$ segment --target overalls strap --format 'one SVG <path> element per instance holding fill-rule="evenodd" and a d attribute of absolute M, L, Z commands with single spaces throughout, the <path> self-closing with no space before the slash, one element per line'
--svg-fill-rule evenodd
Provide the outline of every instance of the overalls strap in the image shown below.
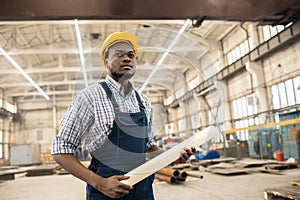
<path fill-rule="evenodd" d="M 112 93 L 111 89 L 110 89 L 105 81 L 99 83 L 101 84 L 101 85 L 105 91 L 108 97 L 111 101 L 114 107 L 114 108 L 118 109 L 119 107 L 119 105 L 117 103 L 116 99 L 115 99 L 113 94 Z M 144 110 L 145 108 L 145 106 L 144 106 L 140 97 L 140 96 L 136 90 L 133 91 L 135 91 L 135 95 L 137 99 L 139 105 L 140 111 Z"/>

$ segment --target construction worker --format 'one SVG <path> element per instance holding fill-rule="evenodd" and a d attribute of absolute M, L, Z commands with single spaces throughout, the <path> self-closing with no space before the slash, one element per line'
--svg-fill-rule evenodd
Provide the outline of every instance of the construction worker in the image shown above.
<path fill-rule="evenodd" d="M 56 162 L 70 173 L 87 183 L 87 199 L 92 200 L 115 199 L 150 200 L 154 199 L 152 186 L 154 175 L 148 177 L 133 186 L 122 183 L 122 180 L 129 179 L 124 174 L 142 164 L 146 161 L 146 154 L 150 158 L 164 152 L 156 144 L 154 140 L 153 115 L 151 105 L 146 96 L 136 91 L 129 80 L 136 72 L 138 45 L 137 37 L 133 34 L 122 32 L 116 32 L 108 36 L 104 42 L 100 52 L 100 59 L 102 64 L 107 70 L 108 74 L 105 81 L 96 84 L 85 89 L 76 96 L 66 113 L 61 122 L 59 131 L 57 135 L 53 140 L 52 149 L 52 154 Z M 81 142 L 83 149 L 89 151 L 92 157 L 90 166 L 87 168 L 73 155 L 77 147 Z M 177 162 L 186 161 L 195 150 L 193 147 L 189 149 L 185 148 L 181 153 Z"/>

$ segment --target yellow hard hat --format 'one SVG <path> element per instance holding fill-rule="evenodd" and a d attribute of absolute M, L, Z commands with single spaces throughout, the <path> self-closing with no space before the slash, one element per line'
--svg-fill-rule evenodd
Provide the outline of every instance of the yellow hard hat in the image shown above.
<path fill-rule="evenodd" d="M 123 42 L 122 41 L 128 42 L 133 46 L 133 50 L 136 56 L 138 52 L 138 42 L 137 38 L 134 34 L 123 32 L 114 32 L 107 37 L 103 43 L 102 47 L 100 51 L 100 60 L 102 65 L 106 68 L 107 68 L 106 64 L 105 63 L 105 59 L 104 54 L 107 48 L 114 43 L 117 43 L 117 41 Z"/>

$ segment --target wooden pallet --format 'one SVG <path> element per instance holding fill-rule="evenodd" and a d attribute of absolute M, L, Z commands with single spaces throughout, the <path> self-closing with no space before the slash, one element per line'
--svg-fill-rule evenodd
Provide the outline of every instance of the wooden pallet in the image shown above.
<path fill-rule="evenodd" d="M 272 188 L 264 190 L 264 196 L 266 200 L 278 200 L 282 199 L 287 200 L 300 200 L 300 186 L 286 186 L 284 187 L 276 188 Z"/>

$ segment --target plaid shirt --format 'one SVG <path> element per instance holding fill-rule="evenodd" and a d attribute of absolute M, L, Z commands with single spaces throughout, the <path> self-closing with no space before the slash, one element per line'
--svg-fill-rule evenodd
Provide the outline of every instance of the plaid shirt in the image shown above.
<path fill-rule="evenodd" d="M 96 84 L 80 92 L 74 99 L 60 123 L 60 128 L 58 133 L 53 140 L 51 154 L 74 153 L 78 145 L 81 143 L 84 149 L 90 152 L 95 150 L 100 147 L 107 140 L 108 136 L 111 132 L 113 121 L 115 116 L 112 104 L 101 85 L 100 84 Z M 112 92 L 119 106 L 120 111 L 130 113 L 135 113 L 140 111 L 133 87 L 131 90 L 125 97 L 124 89 L 121 85 L 109 76 L 107 76 L 105 80 Z M 153 117 L 153 113 L 150 102 L 144 94 L 140 94 L 141 99 L 145 107 L 145 112 L 148 119 L 149 139 L 147 146 L 148 149 L 154 145 L 155 145 L 154 136 Z"/>

